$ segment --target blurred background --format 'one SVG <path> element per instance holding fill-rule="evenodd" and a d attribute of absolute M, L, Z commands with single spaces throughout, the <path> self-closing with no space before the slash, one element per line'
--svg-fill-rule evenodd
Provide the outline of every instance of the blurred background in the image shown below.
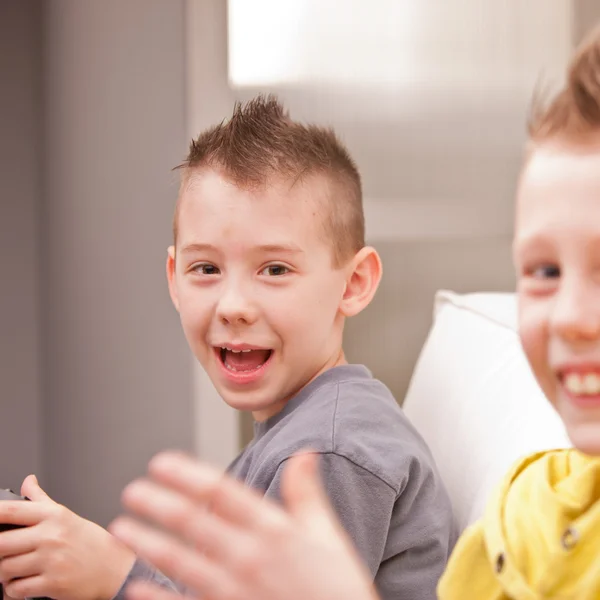
<path fill-rule="evenodd" d="M 225 408 L 190 355 L 168 297 L 164 269 L 178 180 L 170 170 L 185 157 L 190 137 L 229 114 L 234 103 L 266 90 L 278 93 L 295 118 L 334 126 L 357 160 L 363 176 L 369 242 L 378 248 L 384 261 L 384 282 L 372 306 L 349 324 L 346 343 L 349 360 L 366 363 L 402 401 L 416 359 L 431 324 L 434 291 L 444 287 L 458 291 L 510 291 L 513 287 L 510 245 L 514 191 L 522 154 L 527 108 L 537 82 L 550 88 L 560 83 L 569 53 L 585 32 L 600 20 L 599 0 L 92 0 L 0 0 L 0 404 L 0 486 L 16 489 L 31 471 L 54 498 L 105 526 L 119 511 L 119 494 L 124 485 L 143 472 L 149 458 L 161 448 L 182 448 L 224 466 L 251 434 L 251 421 Z"/>

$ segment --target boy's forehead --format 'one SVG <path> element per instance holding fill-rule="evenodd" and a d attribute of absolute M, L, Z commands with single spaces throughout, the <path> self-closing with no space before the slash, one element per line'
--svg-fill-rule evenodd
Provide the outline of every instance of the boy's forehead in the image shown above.
<path fill-rule="evenodd" d="M 573 216 L 600 214 L 600 145 L 571 145 L 554 143 L 545 145 L 534 150 L 525 165 L 519 181 L 517 194 L 516 217 L 516 236 L 524 230 L 536 226 L 543 227 L 545 223 L 559 224 L 562 214 Z"/>
<path fill-rule="evenodd" d="M 269 203 L 280 205 L 291 213 L 294 207 L 301 207 L 310 203 L 324 200 L 329 192 L 329 186 L 326 178 L 319 175 L 292 178 L 275 175 L 265 177 L 263 181 L 257 182 L 236 182 L 216 169 L 203 169 L 190 174 L 183 183 L 180 195 L 180 199 L 182 204 L 192 201 L 227 205 L 228 202 L 239 203 L 246 201 L 253 201 L 258 208 L 262 204 Z"/>
<path fill-rule="evenodd" d="M 219 172 L 211 169 L 205 169 L 189 176 L 188 180 L 182 183 L 178 207 L 178 228 L 182 233 L 187 229 L 206 228 L 228 224 L 247 229 L 259 226 L 263 230 L 275 228 L 291 232 L 311 231 L 315 229 L 315 217 L 322 214 L 323 201 L 328 193 L 327 186 L 317 178 L 310 178 L 294 181 L 289 179 L 272 177 L 259 185 L 244 186 L 238 185 Z"/>
<path fill-rule="evenodd" d="M 597 173 L 597 169 L 600 162 L 600 140 L 582 144 L 559 142 L 547 143 L 539 146 L 532 151 L 524 168 L 523 175 L 524 181 L 531 185 L 546 186 L 564 182 L 566 173 L 577 176 L 578 180 Z"/>

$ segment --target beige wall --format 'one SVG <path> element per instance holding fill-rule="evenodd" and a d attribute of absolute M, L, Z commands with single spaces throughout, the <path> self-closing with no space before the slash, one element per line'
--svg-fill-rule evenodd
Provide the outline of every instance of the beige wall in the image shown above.
<path fill-rule="evenodd" d="M 0 3 L 0 169 L 0 270 L 3 282 L 0 309 L 0 486 L 18 489 L 24 476 L 34 471 L 54 498 L 104 525 L 119 511 L 119 493 L 126 483 L 142 473 L 150 456 L 164 447 L 194 448 L 192 369 L 188 352 L 167 293 L 163 268 L 177 183 L 169 170 L 185 155 L 184 0 L 110 0 L 101 2 L 20 0 Z"/>
<path fill-rule="evenodd" d="M 191 364 L 178 321 L 167 294 L 164 268 L 177 182 L 170 170 L 186 153 L 183 0 L 108 0 L 85 2 L 78 0 L 54 0 L 45 3 L 44 64 L 46 140 L 44 229 L 42 306 L 45 329 L 44 446 L 45 478 L 51 493 L 69 507 L 105 525 L 119 510 L 119 493 L 125 484 L 142 473 L 150 456 L 164 447 L 193 448 L 193 409 Z"/>
<path fill-rule="evenodd" d="M 40 204 L 40 142 L 41 138 L 40 61 L 41 3 L 36 0 L 21 0 L 17 2 L 0 1 L 0 279 L 0 487 L 18 490 L 23 477 L 31 471 L 40 472 L 42 440 L 40 383 L 40 342 L 39 295 L 40 291 L 38 255 L 40 250 L 38 213 Z"/>

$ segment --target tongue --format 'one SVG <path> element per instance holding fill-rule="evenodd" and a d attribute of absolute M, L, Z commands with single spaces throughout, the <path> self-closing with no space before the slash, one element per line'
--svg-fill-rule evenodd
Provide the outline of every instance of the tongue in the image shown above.
<path fill-rule="evenodd" d="M 235 353 L 227 350 L 225 353 L 225 359 L 224 361 L 226 365 L 238 371 L 249 371 L 257 369 L 264 364 L 269 357 L 271 351 L 267 350 L 253 350 L 249 352 L 239 352 Z"/>

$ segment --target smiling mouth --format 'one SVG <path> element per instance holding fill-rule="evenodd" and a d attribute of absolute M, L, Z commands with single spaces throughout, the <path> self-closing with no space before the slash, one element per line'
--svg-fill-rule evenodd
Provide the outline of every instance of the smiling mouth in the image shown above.
<path fill-rule="evenodd" d="M 572 372 L 565 375 L 561 378 L 564 387 L 568 393 L 574 396 L 585 398 L 586 397 L 594 397 L 600 395 L 600 373 L 592 371 L 589 372 L 577 373 Z"/>
<path fill-rule="evenodd" d="M 271 349 L 251 349 L 251 348 L 240 350 L 231 349 L 226 347 L 218 347 L 216 350 L 224 367 L 230 371 L 248 373 L 259 369 L 264 366 L 271 357 L 273 352 Z"/>

